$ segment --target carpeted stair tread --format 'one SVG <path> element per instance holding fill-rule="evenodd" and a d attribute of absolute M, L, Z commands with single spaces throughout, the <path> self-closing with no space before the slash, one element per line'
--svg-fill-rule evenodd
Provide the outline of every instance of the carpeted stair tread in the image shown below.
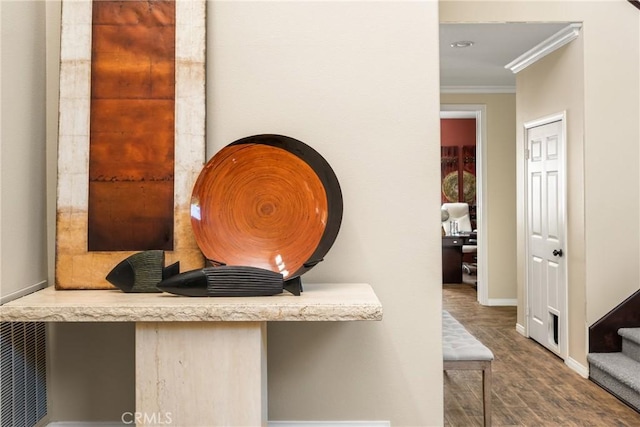
<path fill-rule="evenodd" d="M 618 331 L 618 335 L 619 335 L 625 339 L 640 345 L 640 328 L 620 328 Z"/>
<path fill-rule="evenodd" d="M 590 353 L 587 357 L 589 362 L 596 367 L 640 394 L 640 362 L 634 360 L 619 352 L 615 353 Z"/>
<path fill-rule="evenodd" d="M 639 362 L 640 362 L 640 328 L 622 328 L 617 332 L 622 338 L 622 353 L 631 358 Z"/>

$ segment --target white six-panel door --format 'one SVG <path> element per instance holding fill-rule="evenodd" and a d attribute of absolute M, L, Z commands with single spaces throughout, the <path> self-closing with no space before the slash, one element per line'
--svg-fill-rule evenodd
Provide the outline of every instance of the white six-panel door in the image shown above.
<path fill-rule="evenodd" d="M 527 245 L 528 332 L 530 337 L 560 356 L 565 357 L 566 329 L 566 261 L 564 209 L 565 205 L 564 176 L 564 147 L 563 120 L 558 120 L 526 128 L 527 152 Z"/>

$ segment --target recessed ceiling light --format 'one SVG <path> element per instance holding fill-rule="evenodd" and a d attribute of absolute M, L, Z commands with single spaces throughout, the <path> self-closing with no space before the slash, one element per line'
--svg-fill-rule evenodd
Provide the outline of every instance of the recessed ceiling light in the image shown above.
<path fill-rule="evenodd" d="M 451 43 L 450 47 L 451 46 L 453 48 L 465 48 L 470 47 L 474 45 L 474 42 L 472 41 L 458 41 Z"/>

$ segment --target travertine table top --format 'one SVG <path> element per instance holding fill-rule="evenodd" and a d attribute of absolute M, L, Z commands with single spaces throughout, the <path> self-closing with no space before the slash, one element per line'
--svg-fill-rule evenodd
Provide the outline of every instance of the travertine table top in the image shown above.
<path fill-rule="evenodd" d="M 0 321 L 88 322 L 132 322 L 233 321 L 344 321 L 381 320 L 383 312 L 381 303 L 369 284 L 305 284 L 302 296 L 294 296 L 287 292 L 279 295 L 262 297 L 227 297 L 203 298 L 177 296 L 165 293 L 149 294 L 129 294 L 116 290 L 56 290 L 52 286 L 0 306 Z"/>

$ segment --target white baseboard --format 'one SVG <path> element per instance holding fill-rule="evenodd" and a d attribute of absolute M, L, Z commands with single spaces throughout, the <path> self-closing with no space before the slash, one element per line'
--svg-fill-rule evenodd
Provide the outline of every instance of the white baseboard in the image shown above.
<path fill-rule="evenodd" d="M 526 335 L 524 326 L 518 323 L 516 325 L 516 332 L 517 332 L 521 335 L 528 338 Z"/>
<path fill-rule="evenodd" d="M 268 421 L 268 427 L 391 427 L 390 421 Z M 47 424 L 47 427 L 121 427 L 131 425 L 120 422 L 103 422 L 60 421 Z"/>
<path fill-rule="evenodd" d="M 567 358 L 564 363 L 574 371 L 584 378 L 589 378 L 589 368 L 581 364 L 574 359 L 567 357 Z"/>
<path fill-rule="evenodd" d="M 517 306 L 517 299 L 488 299 L 488 306 Z"/>
<path fill-rule="evenodd" d="M 122 427 L 128 425 L 121 422 L 93 422 L 71 421 L 58 421 L 47 424 L 47 427 Z"/>
<path fill-rule="evenodd" d="M 390 427 L 391 425 L 390 421 L 268 421 L 268 427 Z"/>

